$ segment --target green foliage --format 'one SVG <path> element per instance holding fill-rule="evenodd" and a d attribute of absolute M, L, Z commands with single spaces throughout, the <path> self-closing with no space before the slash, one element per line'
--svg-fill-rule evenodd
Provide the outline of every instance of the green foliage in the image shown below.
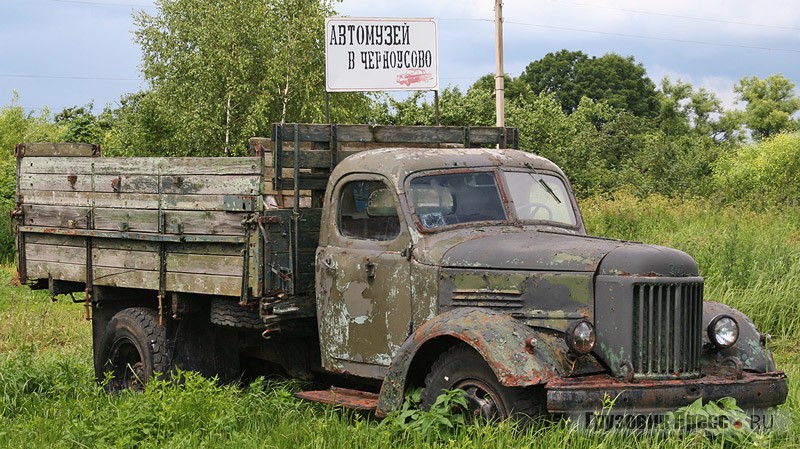
<path fill-rule="evenodd" d="M 800 197 L 800 133 L 780 134 L 740 148 L 736 151 L 724 154 L 713 166 L 713 181 L 719 195 L 726 201 L 744 201 L 752 207 L 759 208 L 784 204 L 796 206 Z"/>
<path fill-rule="evenodd" d="M 10 105 L 0 107 L 0 159 L 6 159 L 13 156 L 15 146 L 20 143 L 42 141 L 60 141 L 65 131 L 59 126 L 53 123 L 48 109 L 44 109 L 38 116 L 30 112 L 26 113 L 23 107 L 18 104 L 18 95 L 15 91 Z"/>
<path fill-rule="evenodd" d="M 402 408 L 388 415 L 380 425 L 412 435 L 422 435 L 427 442 L 444 441 L 452 438 L 457 430 L 466 424 L 464 413 L 468 406 L 463 390 L 457 389 L 444 391 L 431 406 L 429 410 L 419 409 L 421 389 L 412 389 L 406 395 Z"/>
<path fill-rule="evenodd" d="M 14 258 L 14 237 L 10 231 L 9 211 L 13 210 L 16 187 L 15 173 L 16 169 L 16 162 L 14 155 L 16 145 L 24 142 L 47 141 L 58 141 L 63 140 L 65 130 L 63 126 L 52 122 L 49 110 L 45 109 L 38 115 L 27 113 L 18 103 L 18 96 L 15 91 L 11 104 L 0 108 L 0 261 L 8 262 Z"/>
<path fill-rule="evenodd" d="M 738 96 L 738 100 L 746 103 L 743 120 L 756 139 L 769 137 L 781 132 L 798 130 L 798 121 L 792 117 L 800 108 L 800 98 L 794 93 L 795 84 L 781 74 L 774 74 L 765 79 L 761 79 L 755 76 L 741 79 L 734 89 Z"/>
<path fill-rule="evenodd" d="M 596 101 L 603 101 L 616 109 L 625 110 L 637 116 L 654 117 L 658 112 L 659 107 L 654 83 L 647 77 L 645 69 L 641 64 L 637 64 L 632 56 L 624 57 L 612 52 L 601 57 L 588 57 L 585 53 L 562 50 L 556 53 L 549 53 L 543 58 L 528 65 L 520 78 L 528 83 L 533 93 L 537 94 L 542 93 L 554 94 L 565 112 L 569 113 L 576 110 L 583 97 Z"/>
<path fill-rule="evenodd" d="M 702 88 L 695 90 L 691 85 L 680 80 L 673 82 L 667 77 L 663 77 L 659 93 L 660 108 L 658 117 L 659 129 L 669 136 L 683 136 L 690 135 L 700 137 L 713 138 L 718 141 L 724 141 L 729 137 L 733 137 L 738 129 L 738 125 L 729 130 L 730 121 L 723 121 L 719 119 L 724 111 L 720 100 L 714 93 Z"/>
<path fill-rule="evenodd" d="M 139 30 L 134 34 L 143 51 L 143 72 L 152 89 L 133 99 L 123 113 L 135 115 L 123 118 L 128 141 L 165 154 L 217 155 L 243 152 L 248 138 L 257 135 L 267 135 L 273 122 L 321 122 L 324 118 L 324 42 L 321 38 L 325 16 L 333 15 L 332 1 L 278 0 L 251 0 L 209 3 L 201 0 L 158 0 L 158 14 L 139 13 L 134 17 Z M 332 105 L 332 116 L 341 123 L 361 118 L 368 105 L 366 96 L 360 94 L 342 95 Z"/>
<path fill-rule="evenodd" d="M 730 397 L 726 397 L 715 401 L 709 401 L 703 405 L 703 399 L 699 398 L 689 405 L 682 407 L 675 411 L 667 413 L 661 426 L 664 430 L 680 435 L 696 433 L 729 444 L 733 447 L 739 447 L 758 438 L 752 431 L 747 414 L 736 404 L 736 400 Z"/>
<path fill-rule="evenodd" d="M 55 115 L 54 120 L 55 124 L 64 127 L 64 132 L 60 140 L 67 142 L 75 142 L 97 144 L 102 144 L 104 140 L 104 128 L 108 128 L 110 124 L 104 121 L 101 121 L 101 117 L 96 116 L 92 113 L 93 107 L 93 103 L 88 103 L 87 105 L 79 107 L 78 106 L 66 108 L 59 113 Z"/>

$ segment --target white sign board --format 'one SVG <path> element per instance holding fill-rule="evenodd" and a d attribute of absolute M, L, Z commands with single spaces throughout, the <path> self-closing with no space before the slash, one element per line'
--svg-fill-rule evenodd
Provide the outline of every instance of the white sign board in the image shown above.
<path fill-rule="evenodd" d="M 372 18 L 332 17 L 326 19 L 326 88 L 328 92 L 345 91 L 438 90 L 438 44 L 436 22 L 432 19 L 394 19 Z"/>

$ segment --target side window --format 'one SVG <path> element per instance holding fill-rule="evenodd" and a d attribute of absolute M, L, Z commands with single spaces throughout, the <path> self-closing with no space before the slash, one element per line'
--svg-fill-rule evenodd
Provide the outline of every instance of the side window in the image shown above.
<path fill-rule="evenodd" d="M 393 191 L 386 185 L 379 181 L 353 181 L 346 184 L 340 191 L 338 225 L 342 235 L 353 238 L 384 241 L 396 239 L 400 232 L 400 222 L 397 209 L 395 205 Z"/>

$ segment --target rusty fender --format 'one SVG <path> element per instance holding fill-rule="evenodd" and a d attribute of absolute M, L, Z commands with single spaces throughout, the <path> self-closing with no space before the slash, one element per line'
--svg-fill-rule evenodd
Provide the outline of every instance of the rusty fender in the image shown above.
<path fill-rule="evenodd" d="M 402 406 L 408 373 L 416 355 L 436 346 L 433 342 L 442 338 L 455 338 L 469 345 L 479 353 L 495 373 L 500 383 L 506 386 L 527 386 L 540 384 L 573 373 L 577 364 L 568 358 L 566 344 L 560 337 L 543 333 L 516 320 L 508 315 L 479 308 L 460 308 L 438 315 L 418 328 L 404 343 L 390 365 L 382 385 L 376 415 L 382 416 Z M 602 369 L 593 358 L 588 361 L 580 361 L 579 366 L 590 366 L 591 371 Z"/>
<path fill-rule="evenodd" d="M 759 332 L 751 319 L 741 312 L 727 305 L 720 303 L 705 301 L 703 311 L 703 347 L 711 347 L 706 330 L 710 322 L 714 317 L 724 314 L 733 317 L 739 325 L 739 337 L 736 344 L 726 349 L 719 351 L 702 351 L 701 366 L 706 367 L 724 364 L 732 357 L 737 358 L 741 361 L 743 370 L 753 371 L 761 373 L 776 371 L 776 366 L 771 353 L 766 346 L 769 337 Z"/>

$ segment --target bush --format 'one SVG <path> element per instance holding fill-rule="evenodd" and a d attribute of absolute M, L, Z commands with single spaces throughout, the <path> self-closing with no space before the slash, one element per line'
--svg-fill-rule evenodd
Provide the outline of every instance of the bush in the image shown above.
<path fill-rule="evenodd" d="M 723 156 L 715 163 L 713 177 L 715 186 L 725 201 L 740 201 L 745 202 L 756 208 L 785 204 L 797 206 L 800 195 L 800 133 L 785 133 L 748 146 L 741 147 L 738 151 Z"/>

